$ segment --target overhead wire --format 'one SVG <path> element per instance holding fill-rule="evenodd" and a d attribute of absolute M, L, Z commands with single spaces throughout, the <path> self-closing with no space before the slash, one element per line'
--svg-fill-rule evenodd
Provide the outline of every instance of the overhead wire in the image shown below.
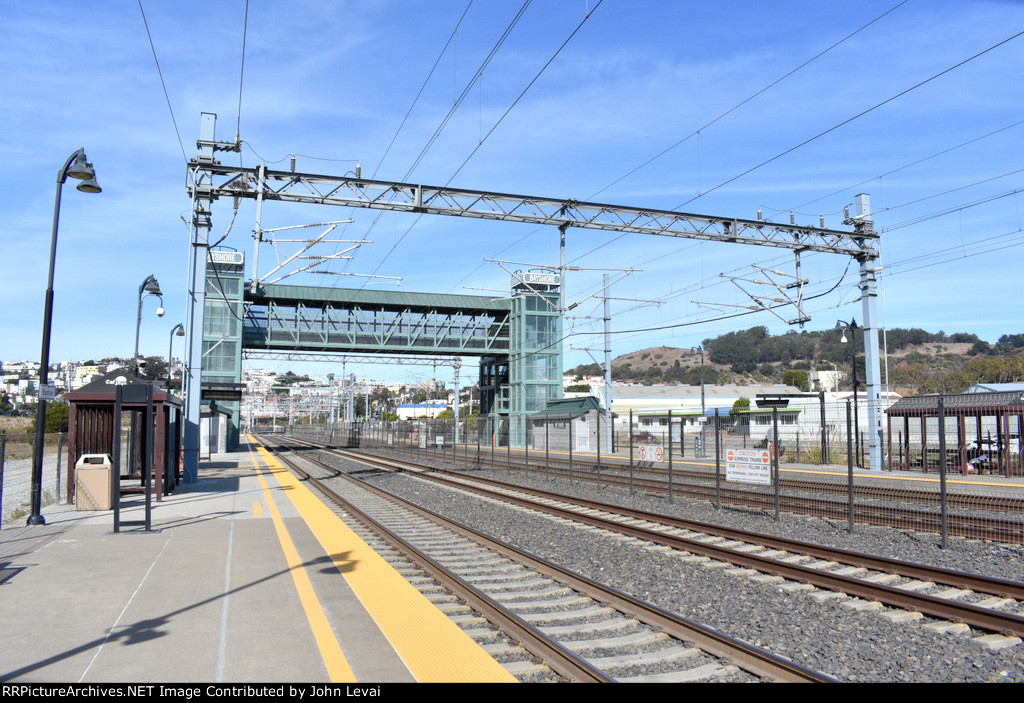
<path fill-rule="evenodd" d="M 800 209 L 819 201 L 860 187 L 873 181 L 881 179 L 959 149 L 1018 126 L 1024 125 L 1024 119 L 1003 127 L 939 151 L 927 156 L 857 183 L 832 192 L 792 208 L 780 209 L 775 212 L 784 212 L 790 210 L 800 211 Z"/>
<path fill-rule="evenodd" d="M 922 81 L 858 113 L 823 131 L 730 178 L 725 181 L 677 206 L 677 210 L 708 194 L 717 190 L 811 143 L 892 102 L 983 56 L 996 49 L 1024 35 L 1023 30 L 993 45 Z"/>
<path fill-rule="evenodd" d="M 445 185 L 449 184 L 465 166 L 500 125 L 528 91 L 575 36 L 591 16 L 602 4 L 603 0 L 598 0 L 594 7 L 588 11 L 580 22 L 553 54 L 534 76 L 487 133 L 480 138 L 477 145 L 470 153 L 448 180 Z"/>
<path fill-rule="evenodd" d="M 591 200 L 601 193 L 647 166 L 729 115 L 790 77 L 871 26 L 875 24 L 908 2 L 910 0 L 903 0 L 818 53 L 714 118 L 688 135 L 587 197 L 586 200 Z M 574 258 L 571 262 L 576 262 L 625 237 L 625 234 L 621 234 Z M 541 227 L 534 230 L 498 252 L 499 254 L 524 241 L 545 228 Z M 455 285 L 463 282 L 481 268 L 482 264 Z"/>
<path fill-rule="evenodd" d="M 239 80 L 237 121 L 236 126 L 236 141 L 240 141 L 240 129 L 242 102 L 242 96 L 247 36 L 247 28 L 249 5 L 249 0 L 245 1 L 245 11 L 243 21 L 243 25 L 240 76 Z"/>
<path fill-rule="evenodd" d="M 582 20 L 572 31 L 567 38 L 556 50 L 540 69 L 486 134 L 479 140 L 477 145 L 444 184 L 448 185 L 473 157 L 484 143 L 493 133 L 573 38 L 601 4 L 604 0 L 599 0 L 594 7 L 587 12 Z M 413 229 L 423 215 L 415 219 L 393 245 L 374 271 L 375 274 Z M 482 66 L 474 79 L 482 75 Z M 524 11 L 528 2 L 520 10 Z M 491 57 L 489 56 L 485 63 L 489 62 Z M 518 23 L 518 15 L 514 21 Z M 506 33 L 511 29 L 511 24 Z M 463 96 L 467 93 L 464 89 Z M 413 168 L 418 164 L 418 159 Z M 501 41 L 505 41 L 503 36 Z"/>
<path fill-rule="evenodd" d="M 745 171 L 685 202 L 674 209 L 679 210 L 700 197 L 720 188 L 805 145 L 891 102 L 984 55 L 1024 34 L 1024 30 L 1011 36 L 936 74 L 865 110 L 779 154 Z M 626 236 L 623 234 L 589 251 L 584 256 L 591 254 L 603 247 Z M 1016 193 L 1010 192 L 997 197 L 1006 197 Z M 935 217 L 948 213 L 940 213 Z"/>
<path fill-rule="evenodd" d="M 162 72 L 157 55 L 154 42 L 150 31 L 144 9 L 142 5 L 142 0 L 138 0 L 138 4 L 157 70 L 167 105 L 175 132 L 184 161 L 188 163 L 189 160 L 186 154 L 180 132 L 177 125 L 166 84 Z"/>
<path fill-rule="evenodd" d="M 594 193 L 590 198 L 592 198 L 642 169 L 689 140 L 753 100 L 784 81 L 804 68 L 890 14 L 910 0 L 904 0 L 829 46 L 782 76 L 773 81 L 678 141 L 631 170 Z"/>
<path fill-rule="evenodd" d="M 396 131 L 372 173 L 371 177 L 375 177 L 381 166 L 386 159 L 399 135 L 400 134 L 437 68 L 452 42 L 457 35 L 462 23 L 474 1 L 470 0 L 438 55 L 433 65 L 425 78 Z"/>
<path fill-rule="evenodd" d="M 404 181 L 408 179 L 437 139 L 482 74 L 483 70 L 491 61 L 522 17 L 533 0 L 526 0 L 519 10 L 506 27 L 502 34 L 491 48 L 488 54 L 447 113 L 426 143 L 401 180 Z M 367 278 L 374 277 L 413 228 L 422 216 L 417 217 L 405 232 L 395 242 Z M 367 235 L 374 230 L 384 215 L 384 210 L 375 215 L 366 231 Z M 469 9 L 468 5 L 456 26 L 457 30 Z M 444 53 L 444 49 L 441 54 L 435 62 L 435 68 Z M 367 284 L 364 280 L 359 289 L 365 288 Z M 383 163 L 383 156 L 378 167 Z M 347 262 L 344 269 L 347 270 Z"/>

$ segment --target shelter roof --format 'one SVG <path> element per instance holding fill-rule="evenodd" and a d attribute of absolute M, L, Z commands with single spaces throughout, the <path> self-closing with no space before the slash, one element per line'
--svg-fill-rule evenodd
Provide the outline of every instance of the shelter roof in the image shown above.
<path fill-rule="evenodd" d="M 967 393 L 946 395 L 924 395 L 902 398 L 885 411 L 890 415 L 900 416 L 909 415 L 937 415 L 939 399 L 943 401 L 944 413 L 955 414 L 993 414 L 997 412 L 1010 412 L 1019 413 L 1024 412 L 1024 390 L 1002 392 Z"/>
<path fill-rule="evenodd" d="M 442 309 L 495 314 L 507 314 L 511 308 L 511 301 L 506 298 L 496 298 L 489 296 L 427 293 L 287 285 L 267 285 L 256 294 L 246 293 L 246 299 L 259 302 L 268 300 L 296 302 L 302 302 L 310 304 L 325 303 L 341 307 L 369 307 L 400 310 L 431 310 Z"/>
<path fill-rule="evenodd" d="M 80 402 L 99 401 L 114 402 L 115 393 L 118 386 L 141 386 L 152 385 L 154 402 L 165 402 L 176 405 L 182 405 L 182 400 L 170 393 L 164 388 L 154 383 L 141 379 L 122 368 L 113 370 L 76 390 L 65 393 L 64 398 L 70 402 Z"/>
<path fill-rule="evenodd" d="M 544 410 L 529 415 L 531 420 L 546 420 L 573 419 L 593 411 L 604 412 L 595 396 L 583 396 L 549 400 Z"/>

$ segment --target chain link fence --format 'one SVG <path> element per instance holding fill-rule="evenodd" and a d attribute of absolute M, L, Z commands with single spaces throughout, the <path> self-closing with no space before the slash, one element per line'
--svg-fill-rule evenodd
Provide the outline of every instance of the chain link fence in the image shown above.
<path fill-rule="evenodd" d="M 31 512 L 32 468 L 35 434 L 9 433 L 0 431 L 0 522 L 5 523 L 27 516 Z M 67 437 L 65 433 L 45 434 L 41 491 L 41 507 L 63 501 L 68 455 Z"/>
<path fill-rule="evenodd" d="M 735 416 L 723 413 L 696 424 L 681 416 L 658 426 L 661 435 L 638 426 L 616 429 L 612 452 L 606 451 L 604 428 L 584 427 L 595 417 L 570 419 L 560 446 L 546 428 L 534 424 L 523 447 L 508 446 L 508 422 L 490 417 L 449 420 L 343 423 L 291 426 L 287 433 L 336 446 L 399 451 L 413 461 L 440 462 L 511 472 L 528 470 L 548 477 L 609 485 L 666 496 L 669 501 L 682 497 L 713 502 L 717 506 L 763 511 L 781 520 L 792 514 L 820 516 L 852 531 L 859 525 L 877 525 L 933 533 L 942 538 L 965 537 L 1024 544 L 1024 481 L 1021 460 L 1021 423 L 1024 407 L 1013 406 L 997 416 L 971 416 L 962 408 L 954 412 L 940 406 L 908 413 L 883 414 L 882 471 L 869 470 L 869 443 L 866 416 L 859 419 L 851 401 L 822 408 L 815 414 L 827 422 L 812 423 L 778 409 Z M 600 437 L 580 452 L 580 436 Z"/>

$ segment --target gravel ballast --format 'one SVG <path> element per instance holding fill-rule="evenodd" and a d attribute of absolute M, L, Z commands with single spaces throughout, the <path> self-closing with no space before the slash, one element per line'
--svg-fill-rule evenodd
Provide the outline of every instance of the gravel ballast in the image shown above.
<path fill-rule="evenodd" d="M 845 682 L 1024 682 L 1024 644 L 993 651 L 972 639 L 985 633 L 939 634 L 924 628 L 929 618 L 903 623 L 890 622 L 874 611 L 857 611 L 843 605 L 843 598 L 820 598 L 807 591 L 787 591 L 784 583 L 760 582 L 695 562 L 686 562 L 670 552 L 654 550 L 592 530 L 573 528 L 530 512 L 502 507 L 461 492 L 454 492 L 402 474 L 390 473 L 373 476 L 372 482 L 429 509 L 613 587 Z M 711 503 L 651 496 L 555 479 L 534 478 L 512 473 L 512 482 L 605 502 L 824 545 L 1019 581 L 1022 577 L 1024 547 L 953 538 L 942 549 L 937 535 L 857 525 L 851 535 L 845 523 L 783 513 L 778 521 L 762 512 L 730 508 L 715 509 Z M 509 481 L 508 471 L 471 470 L 471 474 Z"/>

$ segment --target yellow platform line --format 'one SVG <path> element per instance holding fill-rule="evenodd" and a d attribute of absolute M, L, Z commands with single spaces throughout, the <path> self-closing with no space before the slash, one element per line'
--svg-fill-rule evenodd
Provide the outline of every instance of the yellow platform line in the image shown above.
<path fill-rule="evenodd" d="M 416 679 L 426 683 L 516 682 L 515 678 L 468 635 L 456 625 L 349 528 L 265 449 L 257 445 L 258 452 L 363 605 Z"/>
<path fill-rule="evenodd" d="M 326 668 L 330 681 L 351 683 L 358 682 L 340 646 L 314 590 L 308 574 L 289 534 L 261 470 L 258 475 L 269 511 L 304 611 Z M 259 470 L 259 462 L 250 450 L 253 465 Z"/>

